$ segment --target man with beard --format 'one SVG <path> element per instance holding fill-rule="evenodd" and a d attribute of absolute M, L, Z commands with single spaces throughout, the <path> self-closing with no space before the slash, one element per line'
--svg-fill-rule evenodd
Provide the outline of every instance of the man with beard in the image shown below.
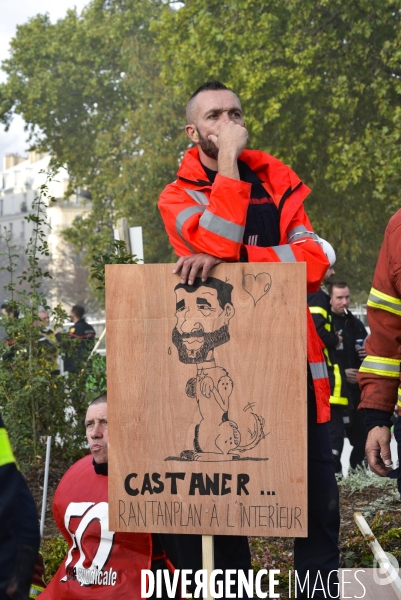
<path fill-rule="evenodd" d="M 186 391 L 188 396 L 197 400 L 202 419 L 195 429 L 194 450 L 186 450 L 181 453 L 181 460 L 233 460 L 232 447 L 226 448 L 219 441 L 219 428 L 230 428 L 232 439 L 237 439 L 239 444 L 239 435 L 237 426 L 229 420 L 228 414 L 229 406 L 228 402 L 232 387 L 218 384 L 223 377 L 227 383 L 232 382 L 226 370 L 216 365 L 214 354 L 214 349 L 230 340 L 229 322 L 236 312 L 231 299 L 232 285 L 210 276 L 205 283 L 197 277 L 192 286 L 179 284 L 175 287 L 176 299 L 176 325 L 172 333 L 172 340 L 178 351 L 179 360 L 186 364 L 194 364 L 197 368 L 197 376 L 190 379 L 187 383 Z M 251 560 L 247 538 L 243 536 L 234 536 L 214 535 L 213 539 L 214 545 L 214 567 L 222 571 L 215 581 L 222 581 L 224 595 L 225 591 L 224 573 L 229 569 L 234 570 L 233 581 L 237 576 L 238 571 L 248 572 L 251 568 Z M 179 569 L 188 569 L 194 572 L 202 569 L 202 536 L 193 534 L 159 534 L 161 545 L 175 567 Z M 188 585 L 188 591 L 194 592 L 195 584 Z M 209 437 L 207 431 L 213 432 Z"/>
<path fill-rule="evenodd" d="M 230 340 L 229 329 L 229 321 L 236 313 L 230 297 L 234 286 L 210 276 L 204 284 L 198 277 L 193 286 L 179 284 L 175 287 L 176 299 L 176 326 L 173 331 L 172 340 L 177 348 L 180 362 L 197 365 L 197 375 L 187 382 L 186 393 L 191 398 L 196 398 L 201 418 L 195 429 L 194 450 L 185 450 L 180 457 L 187 460 L 210 461 L 232 460 L 239 457 L 236 451 L 243 452 L 255 447 L 264 436 L 263 428 L 264 420 L 252 411 L 244 412 L 244 416 L 239 425 L 229 418 L 229 401 L 234 385 L 229 373 L 215 362 L 214 349 Z"/>
<path fill-rule="evenodd" d="M 265 152 L 245 149 L 248 137 L 240 102 L 237 96 L 223 84 L 217 81 L 210 81 L 198 88 L 188 101 L 186 133 L 194 146 L 185 153 L 175 181 L 167 186 L 160 196 L 159 207 L 170 240 L 179 258 L 173 272 L 181 274 L 181 283 L 192 285 L 198 273 L 205 282 L 212 267 L 223 261 L 276 262 L 305 262 L 307 273 L 307 292 L 317 292 L 329 265 L 318 239 L 303 208 L 303 203 L 310 190 L 289 167 Z M 294 565 L 300 580 L 321 578 L 325 589 L 315 591 L 315 598 L 338 598 L 338 582 L 335 572 L 338 566 L 339 501 L 327 425 L 330 418 L 329 390 L 326 366 L 312 318 L 308 310 L 306 314 L 308 327 L 308 537 L 295 539 Z M 297 598 L 307 598 L 306 585 Z"/>
<path fill-rule="evenodd" d="M 173 331 L 172 341 L 177 347 L 180 361 L 187 364 L 199 364 L 213 360 L 215 348 L 229 341 L 230 337 L 228 329 L 228 323 L 235 313 L 231 298 L 232 285 L 215 278 L 209 278 L 205 283 L 200 280 L 193 286 L 178 284 L 175 289 L 177 299 L 176 306 L 177 324 Z M 200 319 L 193 325 L 193 319 Z"/>

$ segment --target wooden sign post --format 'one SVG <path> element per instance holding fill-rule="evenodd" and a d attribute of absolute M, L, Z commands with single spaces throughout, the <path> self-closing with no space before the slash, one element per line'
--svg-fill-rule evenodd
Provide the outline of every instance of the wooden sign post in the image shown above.
<path fill-rule="evenodd" d="M 125 532 L 180 533 L 303 537 L 307 536 L 306 319 L 306 280 L 304 264 L 224 263 L 214 269 L 206 284 L 197 278 L 194 286 L 181 285 L 179 277 L 172 274 L 172 265 L 110 265 L 106 267 L 107 366 L 109 409 L 109 510 L 111 530 Z"/>

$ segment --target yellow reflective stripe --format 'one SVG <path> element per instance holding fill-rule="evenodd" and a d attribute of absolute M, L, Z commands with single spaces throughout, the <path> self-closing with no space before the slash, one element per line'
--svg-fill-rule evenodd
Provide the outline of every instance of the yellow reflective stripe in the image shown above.
<path fill-rule="evenodd" d="M 398 406 L 401 406 L 401 388 L 398 388 L 398 400 L 397 402 Z"/>
<path fill-rule="evenodd" d="M 367 304 L 368 306 L 389 312 L 401 316 L 401 301 L 399 298 L 388 295 L 372 287 L 369 296 Z"/>
<path fill-rule="evenodd" d="M 312 315 L 313 314 L 321 314 L 326 320 L 328 316 L 328 315 L 327 311 L 321 307 L 317 306 L 310 306 L 309 309 Z"/>
<path fill-rule="evenodd" d="M 325 347 L 323 350 L 323 352 L 326 358 L 327 362 L 327 363 L 329 366 L 333 366 L 331 362 L 327 348 Z"/>
<path fill-rule="evenodd" d="M 348 405 L 348 398 L 341 396 L 342 379 L 340 371 L 338 364 L 332 364 L 329 356 L 327 348 L 323 348 L 323 352 L 326 357 L 328 366 L 333 367 L 334 375 L 334 386 L 333 395 L 330 396 L 329 400 L 331 404 L 335 404 Z"/>
<path fill-rule="evenodd" d="M 337 404 L 347 406 L 348 404 L 348 399 L 344 397 L 342 397 L 330 396 L 329 400 L 330 404 Z"/>
<path fill-rule="evenodd" d="M 36 599 L 39 595 L 39 594 L 43 592 L 45 588 L 43 587 L 41 587 L 35 584 L 31 584 L 30 589 L 29 598 L 32 599 Z"/>
<path fill-rule="evenodd" d="M 324 328 L 329 331 L 331 331 L 331 325 L 328 323 L 324 325 Z"/>
<path fill-rule="evenodd" d="M 380 376 L 398 378 L 400 370 L 400 360 L 368 355 L 364 360 L 360 368 L 360 372 L 371 373 Z"/>
<path fill-rule="evenodd" d="M 333 365 L 334 375 L 334 388 L 333 393 L 330 397 L 330 403 L 335 404 L 348 405 L 348 400 L 346 397 L 342 397 L 341 394 L 342 383 L 342 379 L 338 363 Z"/>
<path fill-rule="evenodd" d="M 14 463 L 16 462 L 13 453 L 9 440 L 7 433 L 5 428 L 0 428 L 0 466 L 7 464 Z"/>

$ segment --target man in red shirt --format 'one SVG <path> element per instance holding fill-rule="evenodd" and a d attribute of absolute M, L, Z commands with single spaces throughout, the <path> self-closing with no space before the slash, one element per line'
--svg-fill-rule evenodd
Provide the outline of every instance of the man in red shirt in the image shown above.
<path fill-rule="evenodd" d="M 108 530 L 108 439 L 107 398 L 105 393 L 93 401 L 88 408 L 85 421 L 86 432 L 91 454 L 74 464 L 65 474 L 58 487 L 54 498 L 53 511 L 56 523 L 69 545 L 69 551 L 51 582 L 41 596 L 45 600 L 75 600 L 99 598 L 99 600 L 130 600 L 141 597 L 141 569 L 174 569 L 161 549 L 157 537 L 147 533 L 118 533 Z"/>

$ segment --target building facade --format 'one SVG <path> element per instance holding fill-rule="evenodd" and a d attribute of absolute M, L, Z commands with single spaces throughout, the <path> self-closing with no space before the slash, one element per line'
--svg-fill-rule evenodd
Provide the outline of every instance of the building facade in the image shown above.
<path fill-rule="evenodd" d="M 49 166 L 50 158 L 49 154 L 44 154 L 33 151 L 26 157 L 15 155 L 6 155 L 3 159 L 3 169 L 0 173 L 0 233 L 3 238 L 6 230 L 13 244 L 25 246 L 29 239 L 32 232 L 32 224 L 26 222 L 24 218 L 31 209 L 34 199 L 38 196 L 40 186 L 46 182 L 46 171 Z M 72 194 L 68 200 L 65 197 L 69 182 L 68 172 L 63 168 L 58 171 L 54 180 L 49 183 L 49 194 L 58 200 L 47 207 L 48 232 L 51 255 L 57 255 L 57 249 L 60 243 L 60 232 L 71 225 L 75 217 L 80 216 L 89 210 L 88 202 L 78 194 Z"/>
<path fill-rule="evenodd" d="M 38 196 L 42 185 L 46 182 L 50 159 L 50 155 L 33 151 L 29 153 L 27 157 L 22 157 L 15 154 L 6 155 L 3 159 L 3 169 L 0 173 L 0 253 L 6 251 L 5 236 L 10 237 L 10 244 L 16 247 L 22 259 L 26 247 L 33 232 L 34 224 L 26 221 L 25 217 L 32 211 L 32 203 Z M 46 214 L 47 224 L 44 229 L 47 236 L 50 254 L 50 260 L 53 266 L 57 271 L 57 264 L 61 262 L 65 253 L 65 244 L 61 235 L 62 230 L 71 226 L 75 218 L 84 215 L 90 210 L 90 202 L 78 192 L 66 198 L 69 182 L 69 178 L 67 170 L 61 167 L 52 181 L 48 183 L 48 194 L 57 200 L 53 202 L 47 202 Z M 1 298 L 3 301 L 3 290 L 0 290 Z"/>

